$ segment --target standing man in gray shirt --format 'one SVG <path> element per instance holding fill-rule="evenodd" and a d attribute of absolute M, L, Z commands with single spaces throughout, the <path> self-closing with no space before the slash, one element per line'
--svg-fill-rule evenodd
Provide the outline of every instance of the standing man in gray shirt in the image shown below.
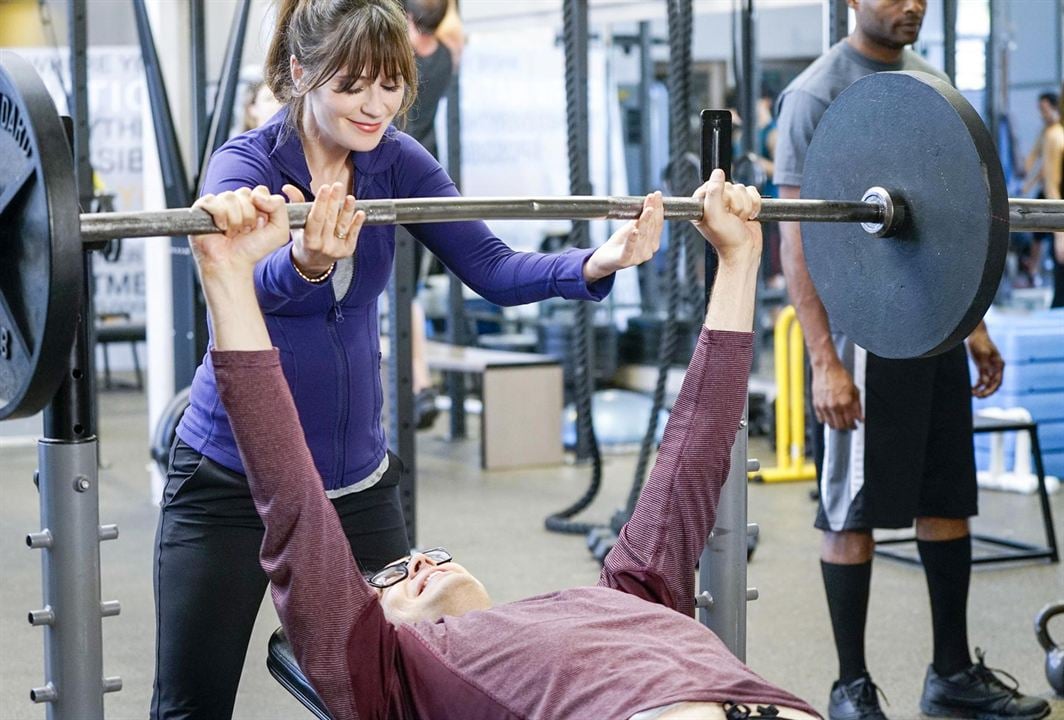
<path fill-rule="evenodd" d="M 974 664 L 969 653 L 966 612 L 972 553 L 968 519 L 977 513 L 977 493 L 972 435 L 971 395 L 987 396 L 999 387 L 1004 363 L 982 324 L 966 342 L 980 377 L 972 388 L 964 346 L 935 357 L 891 361 L 872 355 L 833 329 L 805 266 L 799 223 L 781 223 L 783 270 L 806 339 L 812 370 L 812 397 L 817 419 L 826 426 L 816 439 L 821 497 L 816 526 L 824 532 L 821 554 L 822 570 L 840 668 L 829 697 L 830 720 L 886 720 L 865 662 L 864 639 L 874 546 L 872 528 L 908 528 L 915 522 L 919 551 L 929 587 L 934 649 L 920 704 L 925 715 L 948 717 L 1037 720 L 1049 714 L 1047 701 L 1023 696 L 988 669 L 979 650 Z M 847 0 L 856 17 L 856 29 L 799 75 L 780 96 L 775 176 L 781 198 L 799 198 L 805 155 L 817 124 L 830 103 L 857 78 L 879 71 L 919 71 L 946 77 L 905 47 L 917 40 L 927 0 Z"/>

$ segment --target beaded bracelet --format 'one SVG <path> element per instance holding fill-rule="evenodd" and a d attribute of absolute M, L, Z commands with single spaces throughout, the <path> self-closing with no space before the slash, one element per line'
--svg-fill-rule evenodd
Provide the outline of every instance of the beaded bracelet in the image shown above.
<path fill-rule="evenodd" d="M 292 265 L 298 275 L 307 282 L 313 284 L 319 284 L 323 283 L 330 278 L 336 267 L 336 263 L 334 261 L 327 270 L 319 276 L 312 278 L 303 273 L 296 262 L 293 257 L 290 256 Z"/>

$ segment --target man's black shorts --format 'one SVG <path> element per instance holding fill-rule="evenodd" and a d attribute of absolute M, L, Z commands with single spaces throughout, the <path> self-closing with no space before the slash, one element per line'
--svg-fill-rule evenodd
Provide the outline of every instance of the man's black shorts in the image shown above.
<path fill-rule="evenodd" d="M 966 518 L 977 514 L 977 491 L 972 434 L 971 391 L 966 349 L 962 345 L 936 357 L 899 360 L 883 359 L 855 346 L 849 340 L 836 335 L 836 347 L 861 394 L 865 420 L 853 431 L 836 431 L 823 426 L 823 432 L 814 432 L 820 488 L 820 504 L 815 525 L 818 529 L 835 531 L 910 527 L 915 517 Z"/>

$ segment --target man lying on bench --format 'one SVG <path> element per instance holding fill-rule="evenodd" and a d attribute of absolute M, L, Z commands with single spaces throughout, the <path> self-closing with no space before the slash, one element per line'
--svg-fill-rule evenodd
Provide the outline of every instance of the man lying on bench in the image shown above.
<path fill-rule="evenodd" d="M 720 170 L 695 194 L 705 201 L 704 219 L 696 225 L 718 251 L 720 264 L 702 333 L 665 432 L 656 464 L 632 517 L 605 562 L 598 586 L 565 590 L 495 606 L 481 583 L 442 549 L 400 559 L 367 579 L 362 576 L 312 462 L 286 381 L 257 304 L 252 278 L 254 263 L 288 241 L 288 219 L 283 199 L 259 188 L 252 192 L 257 215 L 230 222 L 228 235 L 200 236 L 192 245 L 214 326 L 213 357 L 221 398 L 230 417 L 256 506 L 267 528 L 259 557 L 271 583 L 273 600 L 300 665 L 336 720 L 357 718 L 492 719 L 519 718 L 701 720 L 767 717 L 808 720 L 816 713 L 800 699 L 767 683 L 737 660 L 714 634 L 693 619 L 695 566 L 711 528 L 744 405 L 751 362 L 754 291 L 761 249 L 758 196 L 752 189 L 726 184 Z"/>

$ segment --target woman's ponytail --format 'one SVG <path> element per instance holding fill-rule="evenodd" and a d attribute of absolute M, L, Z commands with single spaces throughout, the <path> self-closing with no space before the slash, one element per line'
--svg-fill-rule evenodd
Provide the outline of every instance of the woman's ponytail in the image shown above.
<path fill-rule="evenodd" d="M 278 0 L 275 26 L 269 48 L 265 58 L 263 73 L 264 80 L 279 102 L 287 104 L 295 97 L 294 84 L 291 76 L 290 59 L 292 52 L 289 41 L 290 29 L 294 14 L 302 0 Z"/>

